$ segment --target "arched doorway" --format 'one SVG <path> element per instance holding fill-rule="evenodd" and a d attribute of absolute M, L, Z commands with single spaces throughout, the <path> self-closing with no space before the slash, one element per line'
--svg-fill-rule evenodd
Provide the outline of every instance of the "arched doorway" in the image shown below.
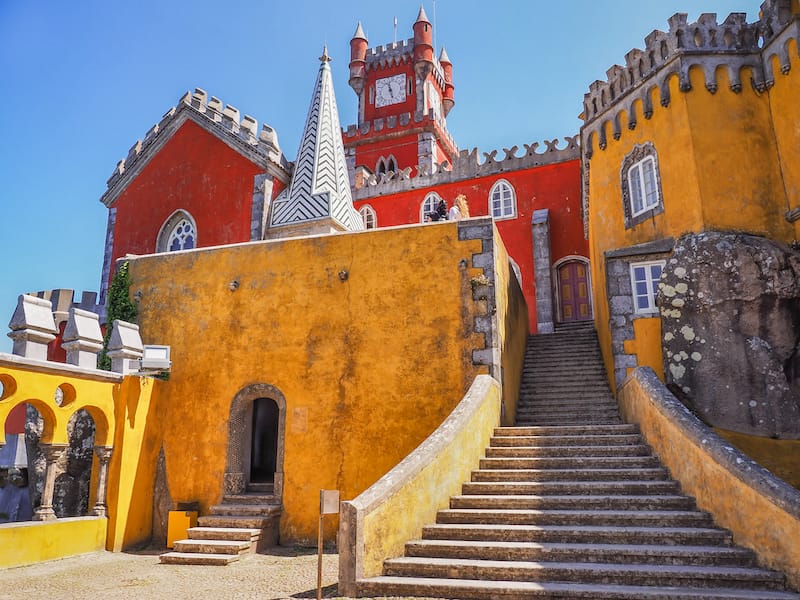
<path fill-rule="evenodd" d="M 273 494 L 278 497 L 282 495 L 283 472 L 283 446 L 285 426 L 286 400 L 280 390 L 269 384 L 251 384 L 239 391 L 231 403 L 224 489 L 224 494 L 240 494 L 246 492 L 249 485 L 274 483 Z"/>
<path fill-rule="evenodd" d="M 556 275 L 558 295 L 559 317 L 559 323 L 589 320 L 593 318 L 592 312 L 588 263 L 585 259 L 571 257 L 556 264 Z"/>

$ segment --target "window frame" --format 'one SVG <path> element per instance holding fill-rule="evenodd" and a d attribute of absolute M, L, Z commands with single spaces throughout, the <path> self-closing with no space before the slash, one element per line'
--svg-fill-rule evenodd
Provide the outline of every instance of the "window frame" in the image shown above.
<path fill-rule="evenodd" d="M 444 200 L 438 193 L 434 192 L 429 192 L 424 198 L 420 206 L 420 223 L 425 223 L 425 215 L 429 212 L 435 212 L 440 201 Z M 432 203 L 431 207 L 426 211 L 426 205 L 430 200 Z"/>
<path fill-rule="evenodd" d="M 371 205 L 367 204 L 362 206 L 358 209 L 363 221 L 365 229 L 377 229 L 377 213 Z M 369 218 L 373 222 L 371 228 L 368 224 Z"/>
<path fill-rule="evenodd" d="M 666 265 L 666 260 L 663 259 L 659 260 L 654 260 L 634 262 L 629 262 L 629 267 L 631 287 L 631 292 L 634 310 L 634 314 L 641 315 L 651 315 L 658 314 L 659 310 L 656 302 L 658 287 L 658 283 Z M 645 283 L 648 293 L 646 297 L 648 301 L 647 306 L 642 308 L 639 305 L 639 298 L 645 297 L 637 292 L 637 283 Z M 638 267 L 645 269 L 645 276 L 644 280 L 638 280 L 635 271 Z M 660 269 L 658 280 L 653 278 L 652 267 L 658 266 Z"/>
<path fill-rule="evenodd" d="M 517 217 L 517 208 L 516 193 L 513 185 L 505 179 L 498 179 L 492 186 L 489 192 L 488 203 L 489 214 L 495 220 L 499 220 L 512 219 Z M 500 202 L 500 215 L 495 214 L 494 197 L 495 191 L 503 186 L 507 187 L 509 193 L 510 207 L 510 213 L 504 209 L 505 200 L 501 195 Z"/>
<path fill-rule="evenodd" d="M 625 228 L 629 229 L 665 211 L 657 153 L 654 145 L 650 141 L 644 144 L 635 146 L 624 158 L 620 170 Z M 638 190 L 638 197 L 641 201 L 641 208 L 636 209 L 635 204 Z M 651 175 L 650 182 L 646 176 L 649 171 Z M 652 202 L 647 199 L 654 198 Z M 646 168 L 652 167 L 652 171 Z"/>

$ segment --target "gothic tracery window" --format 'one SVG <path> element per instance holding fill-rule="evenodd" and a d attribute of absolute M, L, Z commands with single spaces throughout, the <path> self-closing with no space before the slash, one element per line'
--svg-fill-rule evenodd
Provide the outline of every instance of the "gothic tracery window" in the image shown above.
<path fill-rule="evenodd" d="M 156 252 L 169 252 L 192 249 L 197 247 L 197 229 L 193 218 L 186 211 L 180 210 L 174 213 L 163 225 L 159 234 L 156 247 Z"/>

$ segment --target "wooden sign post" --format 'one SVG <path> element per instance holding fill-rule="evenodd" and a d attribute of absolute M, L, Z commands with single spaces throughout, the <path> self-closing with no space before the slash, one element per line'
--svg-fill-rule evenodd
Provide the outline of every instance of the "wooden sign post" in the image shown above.
<path fill-rule="evenodd" d="M 318 556 L 317 591 L 317 600 L 321 600 L 322 596 L 322 567 L 323 545 L 323 517 L 327 514 L 339 514 L 339 490 L 320 490 L 320 510 L 318 534 Z"/>

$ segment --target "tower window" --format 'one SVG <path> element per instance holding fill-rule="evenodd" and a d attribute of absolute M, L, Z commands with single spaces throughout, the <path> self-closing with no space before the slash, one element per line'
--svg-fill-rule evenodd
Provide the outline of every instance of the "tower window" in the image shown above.
<path fill-rule="evenodd" d="M 504 180 L 499 180 L 492 188 L 489 195 L 490 212 L 493 218 L 500 219 L 512 218 L 516 216 L 516 199 L 514 189 L 511 184 Z"/>
<path fill-rule="evenodd" d="M 369 89 L 369 104 L 374 104 L 375 98 L 375 90 L 374 86 L 370 86 Z"/>
<path fill-rule="evenodd" d="M 624 158 L 621 169 L 621 181 L 625 227 L 630 228 L 664 211 L 657 156 L 653 143 L 649 143 L 638 145 Z"/>
<path fill-rule="evenodd" d="M 373 229 L 377 228 L 377 216 L 375 211 L 372 207 L 368 205 L 364 205 L 358 210 L 362 217 L 365 229 Z"/>

